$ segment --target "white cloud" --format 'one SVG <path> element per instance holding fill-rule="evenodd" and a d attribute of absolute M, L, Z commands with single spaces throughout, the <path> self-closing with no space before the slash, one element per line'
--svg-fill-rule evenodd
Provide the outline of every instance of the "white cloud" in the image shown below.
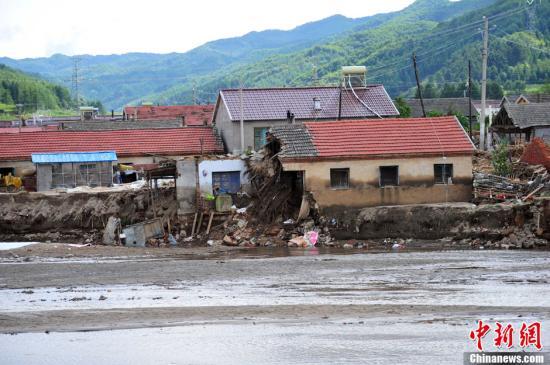
<path fill-rule="evenodd" d="M 339 13 L 351 17 L 360 17 L 382 12 L 398 10 L 409 4 L 414 0 L 361 1 L 353 0 L 333 0 L 299 1 L 293 0 L 259 1 L 241 0 L 221 1 L 119 0 L 97 0 L 93 1 L 71 0 L 0 0 L 0 56 L 7 56 L 16 58 L 48 56 L 54 53 L 75 54 L 104 54 L 134 52 L 153 52 L 162 53 L 186 51 L 210 40 L 242 35 L 252 30 L 277 29 L 290 29 L 298 25 Z"/>

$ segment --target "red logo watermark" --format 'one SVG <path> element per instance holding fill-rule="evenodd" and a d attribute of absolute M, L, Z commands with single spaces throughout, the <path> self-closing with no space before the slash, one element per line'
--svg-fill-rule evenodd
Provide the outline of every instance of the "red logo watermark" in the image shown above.
<path fill-rule="evenodd" d="M 509 348 L 513 347 L 515 338 L 514 333 L 516 332 L 512 324 L 503 324 L 499 322 L 496 322 L 493 330 L 490 324 L 484 323 L 481 319 L 477 323 L 477 327 L 469 333 L 469 338 L 474 341 L 478 350 L 483 352 L 483 338 L 492 333 L 494 333 L 493 341 L 495 346 L 499 348 L 505 347 L 509 349 Z M 530 324 L 523 322 L 518 332 L 519 344 L 520 347 L 525 348 L 532 346 L 538 350 L 542 350 L 541 333 L 541 322 L 534 322 Z"/>

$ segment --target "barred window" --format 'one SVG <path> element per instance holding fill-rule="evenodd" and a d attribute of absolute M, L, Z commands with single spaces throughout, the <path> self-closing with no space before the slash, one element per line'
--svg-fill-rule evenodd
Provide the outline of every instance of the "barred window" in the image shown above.
<path fill-rule="evenodd" d="M 350 172 L 349 168 L 337 168 L 333 169 L 330 169 L 330 174 L 331 188 L 340 189 L 345 189 L 349 188 L 349 172 Z"/>
<path fill-rule="evenodd" d="M 452 183 L 453 173 L 453 164 L 434 164 L 434 176 L 435 184 L 447 184 Z"/>

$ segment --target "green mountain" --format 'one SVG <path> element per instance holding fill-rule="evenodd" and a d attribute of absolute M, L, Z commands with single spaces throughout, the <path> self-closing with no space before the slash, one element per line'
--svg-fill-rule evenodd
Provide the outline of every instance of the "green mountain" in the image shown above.
<path fill-rule="evenodd" d="M 67 109 L 71 106 L 72 102 L 69 91 L 64 87 L 24 73 L 0 64 L 0 114 L 7 115 L 11 115 L 18 111 L 16 105 L 20 105 L 20 111 L 27 112 L 32 112 L 38 109 L 43 109 L 60 110 Z"/>
<path fill-rule="evenodd" d="M 289 31 L 271 30 L 250 33 L 243 36 L 210 42 L 185 53 L 157 54 L 141 53 L 101 56 L 80 55 L 80 90 L 85 97 L 99 100 L 109 108 L 119 108 L 125 104 L 146 101 L 169 103 L 213 102 L 220 88 L 244 86 L 248 87 L 332 84 L 338 82 L 340 69 L 342 65 L 367 65 L 369 83 L 383 83 L 391 96 L 414 95 L 415 82 L 411 59 L 412 53 L 416 52 L 420 76 L 433 96 L 462 96 L 466 85 L 468 60 L 472 61 L 472 79 L 479 83 L 481 71 L 481 38 L 482 16 L 489 16 L 490 38 L 488 77 L 491 82 L 490 95 L 501 93 L 501 88 L 516 92 L 550 80 L 550 24 L 547 20 L 550 15 L 550 4 L 546 1 L 529 3 L 523 0 L 418 0 L 401 11 L 355 19 L 337 16 L 306 24 Z M 47 58 L 15 60 L 1 57 L 0 62 L 68 85 L 73 69 L 73 59 L 60 54 Z"/>
<path fill-rule="evenodd" d="M 402 94 L 412 95 L 415 81 L 411 58 L 413 51 L 417 55 L 420 77 L 435 84 L 439 96 L 445 87 L 448 94 L 463 94 L 467 80 L 468 59 L 472 61 L 472 79 L 477 83 L 481 75 L 481 41 L 482 15 L 489 16 L 490 42 L 488 69 L 489 79 L 510 91 L 522 91 L 526 84 L 537 84 L 550 81 L 550 36 L 548 18 L 550 11 L 550 2 L 534 2 L 530 5 L 523 1 L 516 0 L 447 2 L 434 0 L 419 0 L 391 19 L 376 27 L 352 32 L 331 41 L 288 54 L 271 56 L 255 63 L 223 70 L 194 80 L 208 94 L 220 88 L 238 86 L 240 80 L 244 80 L 246 86 L 269 86 L 300 85 L 316 83 L 331 84 L 338 82 L 340 67 L 344 65 L 366 65 L 368 69 L 367 79 L 371 83 L 383 83 L 392 97 Z M 149 95 L 144 98 L 168 103 L 180 100 L 189 101 L 190 86 L 183 83 L 160 94 Z M 453 6 L 460 6 L 461 10 L 470 10 L 462 13 Z"/>
<path fill-rule="evenodd" d="M 345 33 L 358 26 L 367 28 L 376 26 L 391 18 L 393 14 L 381 14 L 364 18 L 352 19 L 339 15 L 302 25 L 288 31 L 270 30 L 249 33 L 244 36 L 213 41 L 184 53 L 157 54 L 147 53 L 130 53 L 119 55 L 102 55 L 98 56 L 84 55 L 78 56 L 80 89 L 86 98 L 100 100 L 107 108 L 119 108 L 133 100 L 140 100 L 144 95 L 161 93 L 175 85 L 186 84 L 192 89 L 194 78 L 201 75 L 207 75 L 222 68 L 233 65 L 242 65 L 260 60 L 270 55 L 293 52 L 327 40 L 336 35 Z M 50 57 L 18 60 L 0 56 L 0 63 L 32 73 L 39 74 L 48 79 L 70 86 L 74 67 L 74 59 L 68 56 L 57 54 Z"/>

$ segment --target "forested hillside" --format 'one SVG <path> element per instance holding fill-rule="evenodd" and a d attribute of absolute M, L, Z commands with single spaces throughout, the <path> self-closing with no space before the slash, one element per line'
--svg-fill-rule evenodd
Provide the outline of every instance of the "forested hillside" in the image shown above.
<path fill-rule="evenodd" d="M 61 110 L 71 108 L 72 102 L 69 91 L 65 87 L 57 85 L 10 68 L 0 63 L 0 114 L 13 114 L 16 110 L 16 104 L 20 105 L 21 111 L 26 112 L 31 112 L 40 109 Z"/>
<path fill-rule="evenodd" d="M 439 22 L 429 17 L 442 4 L 439 0 L 419 0 L 396 17 L 375 28 L 354 32 L 328 43 L 285 55 L 272 56 L 254 64 L 222 71 L 195 81 L 207 96 L 220 88 L 239 85 L 240 80 L 244 80 L 245 86 L 328 84 L 337 82 L 341 65 L 366 65 L 368 69 L 368 79 L 370 83 L 383 83 L 392 96 L 403 94 L 413 95 L 415 83 L 411 59 L 413 51 L 417 54 L 420 76 L 425 83 L 431 82 L 432 96 L 461 96 L 466 88 L 468 59 L 472 60 L 472 76 L 474 83 L 479 82 L 481 71 L 481 31 L 483 14 L 489 17 L 490 37 L 488 72 L 492 94 L 498 94 L 498 89 L 502 88 L 509 92 L 520 92 L 529 84 L 540 84 L 550 80 L 550 32 L 549 28 L 550 2 L 534 2 L 530 5 L 523 1 L 511 0 L 499 0 L 484 8 L 475 10 L 447 21 Z M 190 91 L 188 85 L 180 85 L 160 95 L 151 95 L 145 98 L 169 103 L 179 100 L 189 100 Z"/>
<path fill-rule="evenodd" d="M 411 58 L 413 51 L 417 56 L 420 76 L 427 97 L 449 97 L 465 95 L 469 59 L 472 63 L 472 73 L 474 96 L 478 96 L 481 71 L 481 32 L 483 14 L 489 18 L 488 96 L 497 98 L 505 92 L 514 93 L 535 89 L 550 80 L 550 1 L 498 0 L 418 0 L 401 11 L 355 19 L 337 16 L 305 24 L 289 31 L 270 30 L 250 33 L 240 37 L 212 41 L 185 53 L 160 54 L 138 53 L 102 56 L 80 56 L 80 90 L 86 98 L 99 100 L 109 108 L 120 108 L 126 104 L 135 104 L 146 101 L 168 104 L 205 103 L 214 101 L 220 88 L 235 87 L 290 86 L 320 84 L 333 84 L 338 82 L 341 65 L 367 65 L 369 83 L 383 83 L 391 96 L 413 96 L 416 90 Z M 0 57 L 0 62 L 67 85 L 73 69 L 73 58 L 61 55 L 46 58 L 17 60 Z"/>
<path fill-rule="evenodd" d="M 339 43 L 348 41 L 348 37 L 373 31 L 373 39 L 365 43 L 360 38 L 358 44 L 349 44 L 368 52 L 381 43 L 398 39 L 399 34 L 384 35 L 387 31 L 418 22 L 418 29 L 426 30 L 435 27 L 440 22 L 470 10 L 491 4 L 496 0 L 463 0 L 459 2 L 444 0 L 431 1 L 421 0 L 401 11 L 354 19 L 347 18 L 340 15 L 305 24 L 288 31 L 270 30 L 249 33 L 241 37 L 212 41 L 185 53 L 164 54 L 132 53 L 117 55 L 97 56 L 81 55 L 79 66 L 80 84 L 83 95 L 90 99 L 99 99 L 108 107 L 119 108 L 130 101 L 136 103 L 144 100 L 165 103 L 190 103 L 195 99 L 202 103 L 215 100 L 218 86 L 225 87 L 236 84 L 242 74 L 246 86 L 274 85 L 279 86 L 313 82 L 314 69 L 318 67 L 319 83 L 332 80 L 327 70 L 340 68 L 341 54 L 352 50 L 340 48 Z M 7 58 L 0 58 L 0 62 L 27 72 L 37 73 L 48 79 L 68 84 L 73 70 L 73 59 L 62 54 L 46 58 L 16 60 Z M 363 60 L 354 56 L 359 50 L 352 51 L 345 63 L 360 64 Z M 251 73 L 245 72 L 249 64 L 251 68 Z"/>
<path fill-rule="evenodd" d="M 365 28 L 375 27 L 392 17 L 392 14 L 382 14 L 369 17 L 353 19 L 338 15 L 317 21 L 304 24 L 288 31 L 276 30 L 267 30 L 259 32 L 251 32 L 240 37 L 216 40 L 208 43 L 184 53 L 157 54 L 145 53 L 129 53 L 120 55 L 78 56 L 80 88 L 87 99 L 100 99 L 108 108 L 118 108 L 135 99 L 140 100 L 144 95 L 161 93 L 176 85 L 185 84 L 192 88 L 194 77 L 209 74 L 225 67 L 244 64 L 257 61 L 274 54 L 283 54 L 306 48 L 316 43 L 326 41 L 336 35 L 342 34 L 358 26 Z M 46 78 L 69 86 L 73 71 L 75 58 L 58 54 L 50 57 L 18 60 L 0 56 L 0 63 L 32 73 L 36 73 Z"/>

